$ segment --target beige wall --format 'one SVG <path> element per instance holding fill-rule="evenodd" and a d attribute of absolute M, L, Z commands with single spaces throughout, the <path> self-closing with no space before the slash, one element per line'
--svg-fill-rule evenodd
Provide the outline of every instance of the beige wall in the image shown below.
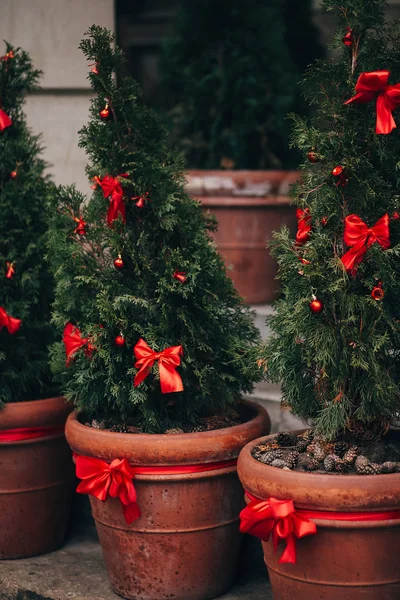
<path fill-rule="evenodd" d="M 46 148 L 44 157 L 52 165 L 49 170 L 57 184 L 66 184 L 76 182 L 82 191 L 90 190 L 84 170 L 86 159 L 83 151 L 78 148 L 77 131 L 87 122 L 90 91 L 86 78 L 88 70 L 82 54 L 77 47 L 83 34 L 90 25 L 94 23 L 114 29 L 114 0 L 0 0 L 1 8 L 0 31 L 0 40 L 5 39 L 14 45 L 20 46 L 31 53 L 35 66 L 45 72 L 41 82 L 42 88 L 40 92 L 29 97 L 26 104 L 26 112 L 29 123 L 36 133 L 43 132 L 43 142 Z M 3 54 L 3 48 L 0 44 L 0 54 Z"/>

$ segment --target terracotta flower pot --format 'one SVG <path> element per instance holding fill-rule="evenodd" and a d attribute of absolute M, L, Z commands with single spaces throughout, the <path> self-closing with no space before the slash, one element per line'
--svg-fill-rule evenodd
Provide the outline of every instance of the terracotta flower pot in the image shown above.
<path fill-rule="evenodd" d="M 219 226 L 214 238 L 219 251 L 228 267 L 233 266 L 228 271 L 238 292 L 251 304 L 260 304 L 272 301 L 277 295 L 278 284 L 275 280 L 277 272 L 277 263 L 270 255 L 267 244 L 272 238 L 272 233 L 285 225 L 295 234 L 297 224 L 296 212 L 288 197 L 289 185 L 299 179 L 299 173 L 295 171 L 223 171 L 189 170 L 187 178 L 187 190 L 194 197 L 200 200 L 204 209 L 214 214 L 217 218 Z"/>
<path fill-rule="evenodd" d="M 61 545 L 64 540 L 69 517 L 73 488 L 74 472 L 70 450 L 66 442 L 64 433 L 57 433 L 50 436 L 27 440 L 0 443 L 0 559 L 7 559 L 28 557 L 52 551 Z M 63 397 L 7 404 L 0 412 L 0 431 L 19 428 L 52 427 L 63 426 L 71 409 Z"/>
<path fill-rule="evenodd" d="M 230 588 L 234 580 L 241 539 L 238 517 L 243 504 L 243 495 L 235 465 L 216 470 L 188 474 L 160 475 L 135 475 L 134 482 L 142 515 L 129 526 L 125 522 L 119 499 L 108 498 L 104 503 L 90 495 L 91 506 L 111 583 L 115 591 L 125 598 L 139 600 L 205 600 L 219 596 Z M 262 432 L 268 432 L 270 427 L 269 417 L 265 410 L 255 403 L 245 402 L 254 415 L 247 423 L 224 429 L 207 432 L 170 435 L 116 433 L 94 429 L 80 424 L 75 413 L 68 418 L 66 429 L 67 439 L 74 452 L 83 456 L 100 458 L 109 462 L 116 458 L 126 458 L 131 465 L 161 466 L 196 465 L 236 459 L 242 446 Z"/>
<path fill-rule="evenodd" d="M 317 533 L 296 540 L 297 564 L 279 564 L 278 560 L 282 550 L 281 545 L 275 555 L 271 540 L 262 543 L 265 561 L 268 568 L 274 600 L 291 600 L 295 598 L 311 600 L 398 600 L 400 596 L 400 519 L 386 520 L 352 520 L 350 515 L 349 520 L 311 519 L 317 526 Z M 293 500 L 296 509 L 345 513 L 365 513 L 373 511 L 391 511 L 400 509 L 400 474 L 374 475 L 326 475 L 283 470 L 263 464 L 252 457 L 250 452 L 264 437 L 246 445 L 241 452 L 238 463 L 238 474 L 245 489 L 257 498 L 265 499 Z"/>

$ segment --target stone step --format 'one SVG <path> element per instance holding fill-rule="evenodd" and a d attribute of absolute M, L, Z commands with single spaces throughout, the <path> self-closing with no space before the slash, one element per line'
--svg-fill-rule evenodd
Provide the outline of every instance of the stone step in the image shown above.
<path fill-rule="evenodd" d="M 118 596 L 114 594 L 111 588 L 103 560 L 101 549 L 92 520 L 86 521 L 81 517 L 90 511 L 86 497 L 77 497 L 77 511 L 80 515 L 79 524 L 75 526 L 64 546 L 55 552 L 33 558 L 8 561 L 0 561 L 0 600 L 117 600 Z M 263 561 L 260 541 L 255 538 L 244 536 L 241 560 L 236 583 L 231 591 L 220 598 L 224 600 L 273 600 L 267 572 Z"/>

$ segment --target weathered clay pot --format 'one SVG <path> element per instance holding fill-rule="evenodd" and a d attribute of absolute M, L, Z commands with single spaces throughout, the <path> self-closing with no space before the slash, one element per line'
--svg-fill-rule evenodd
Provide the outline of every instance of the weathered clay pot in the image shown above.
<path fill-rule="evenodd" d="M 236 465 L 218 470 L 180 475 L 136 475 L 134 481 L 142 516 L 129 526 L 125 522 L 119 500 L 109 498 L 103 503 L 90 495 L 91 506 L 111 583 L 115 591 L 125 598 L 139 600 L 204 600 L 216 597 L 227 591 L 234 581 L 241 539 L 238 521 L 239 512 L 243 506 L 243 493 L 236 471 Z M 116 433 L 94 429 L 80 424 L 75 413 L 68 418 L 65 434 L 71 447 L 77 454 L 111 461 L 116 458 L 126 458 L 131 465 L 162 466 L 193 465 L 236 459 L 243 445 L 263 432 L 268 432 L 270 427 L 269 417 L 264 409 L 254 403 L 246 402 L 252 418 L 246 423 L 229 428 L 207 432 L 170 435 Z"/>
<path fill-rule="evenodd" d="M 279 552 L 275 555 L 271 541 L 262 543 L 273 592 L 274 600 L 339 600 L 398 600 L 400 596 L 400 520 L 369 521 L 313 519 L 317 526 L 317 534 L 296 540 L 297 564 L 278 564 Z M 275 498 L 294 501 L 295 508 L 316 511 L 355 512 L 400 510 L 400 474 L 374 475 L 365 476 L 355 475 L 326 475 L 283 470 L 260 463 L 251 456 L 251 451 L 264 437 L 246 445 L 241 452 L 238 463 L 238 473 L 244 488 L 254 496 L 263 499 Z"/>
<path fill-rule="evenodd" d="M 228 267 L 233 267 L 227 270 L 238 292 L 251 304 L 260 304 L 270 302 L 276 297 L 278 284 L 275 280 L 277 272 L 277 263 L 270 255 L 267 244 L 272 238 L 272 233 L 285 225 L 294 233 L 296 229 L 296 210 L 290 203 L 288 196 L 289 185 L 299 179 L 299 173 L 295 171 L 216 171 L 189 170 L 187 178 L 187 190 L 194 197 L 200 200 L 204 209 L 214 214 L 217 218 L 219 226 L 214 238 L 219 251 Z"/>
<path fill-rule="evenodd" d="M 63 432 L 50 436 L 22 441 L 0 443 L 0 559 L 6 559 L 28 557 L 52 551 L 61 545 L 65 537 L 69 516 L 73 488 L 74 472 L 71 454 Z M 71 409 L 63 397 L 7 404 L 0 412 L 0 430 L 52 426 L 63 426 Z"/>

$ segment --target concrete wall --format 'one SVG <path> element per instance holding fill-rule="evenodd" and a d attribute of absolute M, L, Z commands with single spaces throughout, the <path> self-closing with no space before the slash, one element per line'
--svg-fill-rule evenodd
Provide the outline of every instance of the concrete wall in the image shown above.
<path fill-rule="evenodd" d="M 36 67 L 45 72 L 41 81 L 42 91 L 28 97 L 26 105 L 26 113 L 30 125 L 36 133 L 43 132 L 43 142 L 46 148 L 44 158 L 52 165 L 49 170 L 56 182 L 60 184 L 76 182 L 82 191 L 89 191 L 89 186 L 84 170 L 86 160 L 83 150 L 78 148 L 77 131 L 87 122 L 90 91 L 86 78 L 88 71 L 85 59 L 78 49 L 79 42 L 86 29 L 94 23 L 114 30 L 114 0 L 1 0 L 0 39 L 5 39 L 14 45 L 20 46 L 31 54 Z M 1 43 L 0 54 L 4 53 Z"/>

